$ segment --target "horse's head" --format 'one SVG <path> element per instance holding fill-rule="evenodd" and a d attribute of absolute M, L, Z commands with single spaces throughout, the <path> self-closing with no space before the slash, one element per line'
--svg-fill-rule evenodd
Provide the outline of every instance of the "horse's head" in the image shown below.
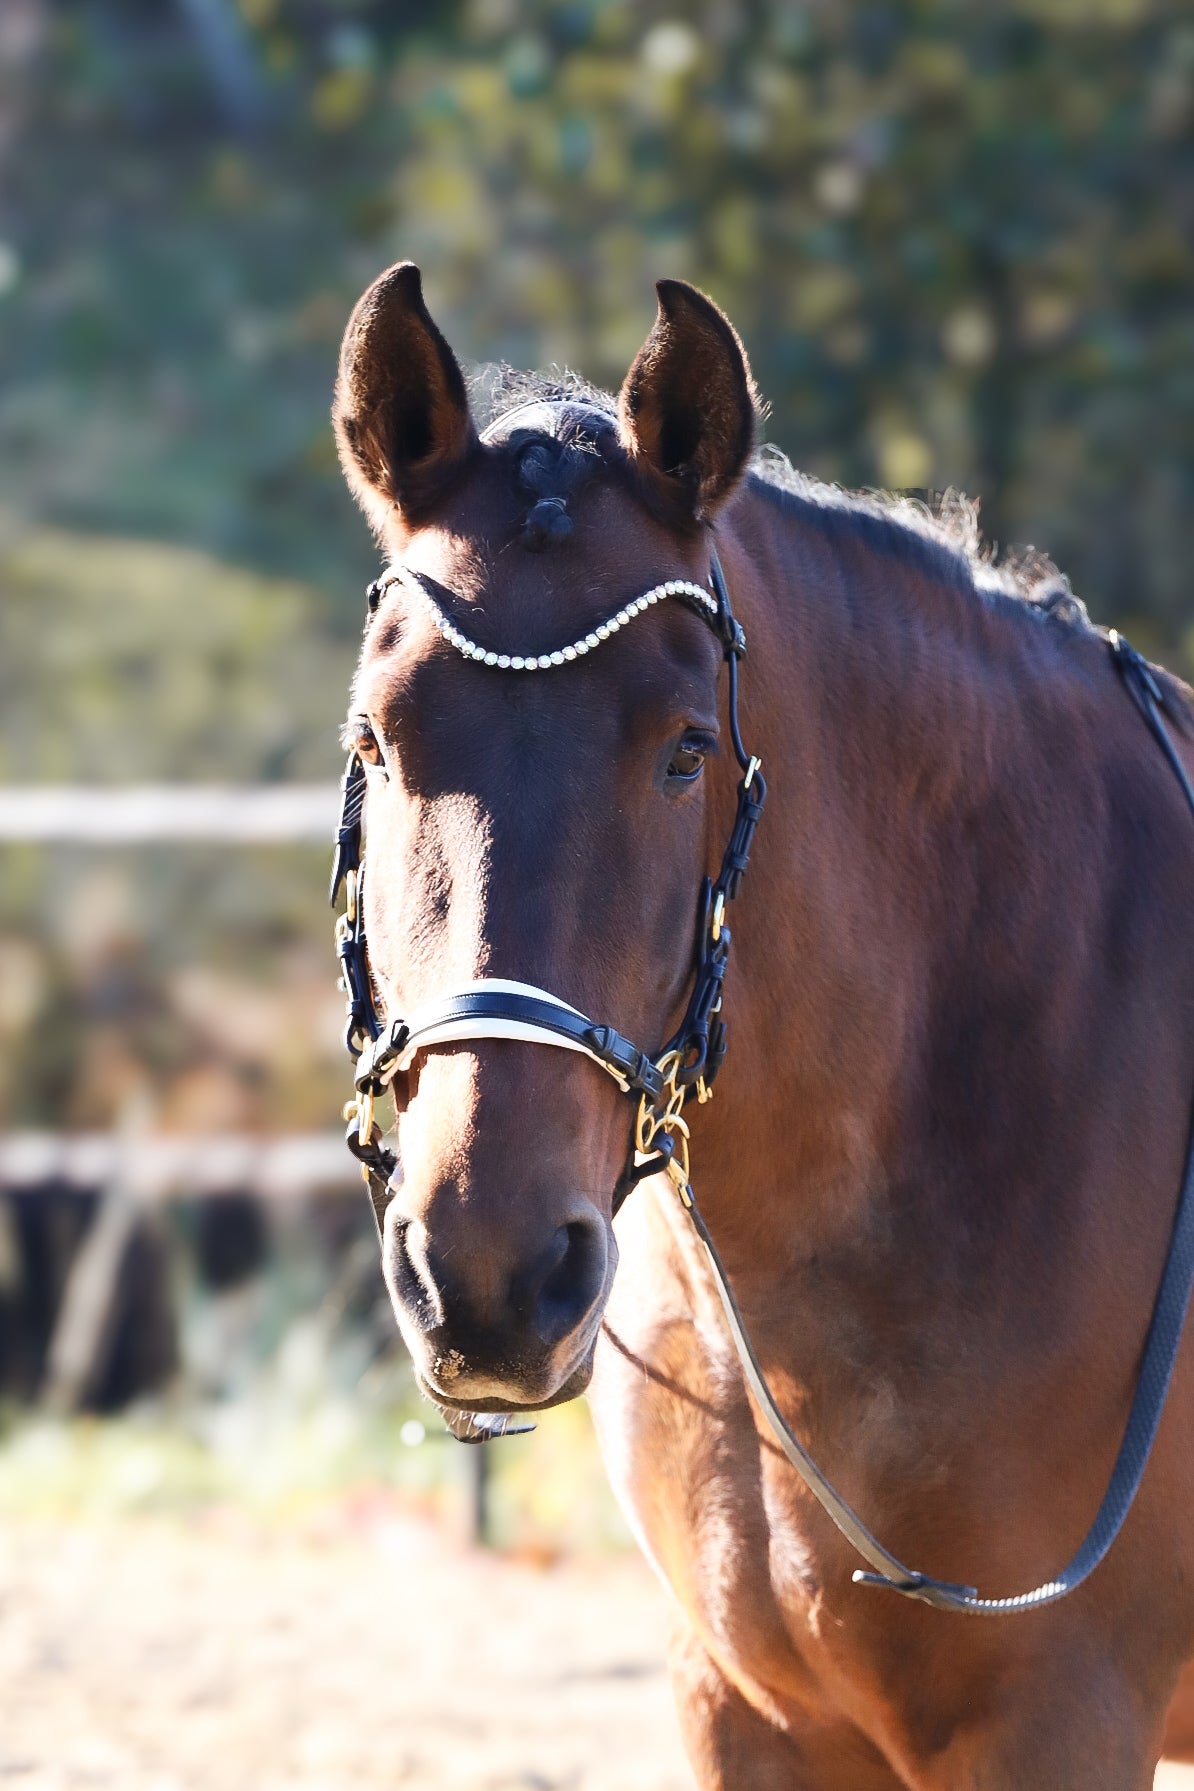
<path fill-rule="evenodd" d="M 383 1016 L 404 1015 L 481 978 L 534 984 L 655 1052 L 683 1014 L 692 976 L 697 896 L 732 812 L 733 759 L 720 744 L 724 690 L 721 644 L 693 607 L 663 598 L 611 633 L 603 625 L 646 591 L 677 579 L 709 589 L 709 522 L 741 477 L 753 440 L 754 408 L 750 374 L 734 331 L 709 300 L 679 282 L 660 283 L 658 320 L 628 374 L 617 405 L 550 394 L 509 409 L 478 437 L 458 364 L 424 306 L 417 269 L 407 264 L 383 274 L 358 303 L 344 341 L 334 416 L 346 475 L 400 573 L 376 595 L 352 697 L 347 736 L 367 768 L 365 916 L 372 977 Z M 444 1405 L 489 1411 L 552 1404 L 584 1387 L 616 1262 L 610 1199 L 627 1160 L 633 1109 L 608 1074 L 582 1054 L 514 1038 L 430 1041 L 397 1076 L 401 1178 L 385 1215 L 384 1269 L 396 1313 L 425 1388 Z M 505 663 L 558 654 L 530 675 Z M 489 656 L 467 657 L 464 639 Z"/>

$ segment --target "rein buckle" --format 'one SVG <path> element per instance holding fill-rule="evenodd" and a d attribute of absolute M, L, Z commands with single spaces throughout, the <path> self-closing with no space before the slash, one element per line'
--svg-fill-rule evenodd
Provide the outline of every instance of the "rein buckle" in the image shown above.
<path fill-rule="evenodd" d="M 682 1113 L 689 1088 L 678 1080 L 682 1062 L 680 1052 L 674 1050 L 665 1054 L 654 1067 L 660 1077 L 662 1098 L 642 1094 L 636 1114 L 634 1143 L 636 1154 L 648 1160 L 653 1154 L 661 1160 L 654 1167 L 664 1169 L 685 1202 L 689 1204 L 689 1126 Z"/>

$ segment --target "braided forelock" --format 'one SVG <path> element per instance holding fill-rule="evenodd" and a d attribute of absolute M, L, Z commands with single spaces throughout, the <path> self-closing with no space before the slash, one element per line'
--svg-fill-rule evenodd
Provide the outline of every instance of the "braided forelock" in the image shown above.
<path fill-rule="evenodd" d="M 535 499 L 523 523 L 522 544 L 536 552 L 568 537 L 572 526 L 567 506 L 570 496 L 593 469 L 595 463 L 592 445 L 578 432 L 572 432 L 562 441 L 535 432 L 520 441 L 520 431 L 510 437 L 516 456 L 516 475 L 519 487 Z"/>

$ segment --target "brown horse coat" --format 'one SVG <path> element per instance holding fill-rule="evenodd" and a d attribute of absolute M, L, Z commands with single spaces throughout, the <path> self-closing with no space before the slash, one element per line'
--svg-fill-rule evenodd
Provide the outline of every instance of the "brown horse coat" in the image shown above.
<path fill-rule="evenodd" d="M 709 301 L 676 282 L 660 283 L 660 317 L 612 410 L 569 393 L 505 415 L 479 440 L 456 365 L 407 266 L 384 275 L 361 300 L 346 336 L 335 413 L 346 471 L 392 556 L 432 577 L 465 634 L 504 653 L 555 648 L 663 578 L 705 579 L 712 536 L 750 644 L 742 675 L 743 723 L 772 792 L 738 911 L 726 1003 L 732 1044 L 714 1101 L 693 1118 L 693 1180 L 782 1410 L 851 1504 L 902 1559 L 995 1596 L 1035 1585 L 1068 1559 L 1093 1517 L 1119 1443 L 1177 1201 L 1194 1091 L 1194 949 L 1187 924 L 1194 828 L 1175 781 L 1115 675 L 1104 639 L 1063 596 L 1015 592 L 939 527 L 750 466 L 754 390 L 738 338 Z M 428 1050 L 402 1081 L 398 1142 L 405 1178 L 386 1220 L 386 1278 L 425 1388 L 442 1403 L 497 1408 L 554 1403 L 588 1381 L 609 1473 L 637 1534 L 677 1599 L 675 1686 L 701 1790 L 1144 1791 L 1161 1747 L 1166 1710 L 1194 1642 L 1192 1353 L 1185 1347 L 1141 1494 L 1110 1557 L 1069 1601 L 1017 1617 L 947 1615 L 851 1584 L 856 1558 L 777 1452 L 750 1401 L 712 1287 L 668 1183 L 645 1183 L 610 1229 L 610 1193 L 626 1150 L 627 1105 L 590 1063 L 502 1040 Z M 655 1049 L 684 1009 L 698 878 L 716 862 L 734 807 L 717 644 L 681 606 L 660 604 L 578 665 L 523 679 L 464 662 L 398 591 L 369 625 L 348 728 L 369 763 L 367 915 L 374 976 L 389 1014 L 481 974 L 534 981 Z M 1171 1718 L 1171 1747 L 1194 1743 L 1181 1713 Z"/>

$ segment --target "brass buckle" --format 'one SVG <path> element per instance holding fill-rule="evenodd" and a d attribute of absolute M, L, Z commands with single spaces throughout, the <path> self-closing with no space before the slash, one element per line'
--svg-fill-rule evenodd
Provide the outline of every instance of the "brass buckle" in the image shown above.
<path fill-rule="evenodd" d="M 726 901 L 724 891 L 719 890 L 716 896 L 710 923 L 710 929 L 712 940 L 716 943 L 720 938 L 724 921 Z"/>
<path fill-rule="evenodd" d="M 346 1121 L 357 1121 L 358 1141 L 362 1147 L 367 1146 L 370 1141 L 374 1125 L 375 1096 L 371 1088 L 364 1088 L 358 1092 L 355 1098 L 346 1103 L 342 1110 L 342 1118 Z"/>
<path fill-rule="evenodd" d="M 665 1137 L 672 1146 L 665 1170 L 684 1203 L 689 1205 L 689 1127 L 682 1115 L 687 1090 L 677 1083 L 682 1059 L 679 1050 L 663 1055 L 655 1066 L 663 1078 L 663 1091 L 659 1101 L 652 1102 L 645 1093 L 641 1096 L 635 1122 L 635 1150 L 644 1156 L 659 1148 L 658 1140 Z"/>

